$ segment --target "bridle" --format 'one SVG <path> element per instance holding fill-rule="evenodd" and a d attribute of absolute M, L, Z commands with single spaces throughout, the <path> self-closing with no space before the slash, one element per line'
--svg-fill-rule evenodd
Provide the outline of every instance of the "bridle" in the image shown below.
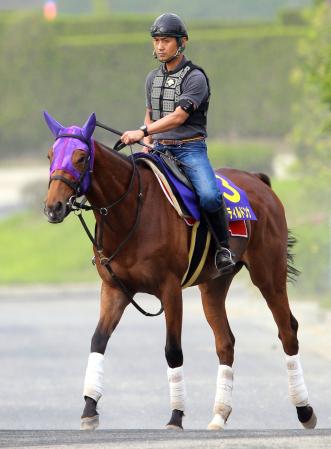
<path fill-rule="evenodd" d="M 78 179 L 74 181 L 61 175 L 51 175 L 49 182 L 50 187 L 51 182 L 55 180 L 59 180 L 63 182 L 71 188 L 75 193 L 75 197 L 81 196 L 82 192 L 82 184 L 83 180 L 88 173 L 88 171 L 92 174 L 92 168 L 90 165 L 92 154 L 92 146 L 91 140 L 86 139 L 84 136 L 77 134 L 63 133 L 56 137 L 55 141 L 65 137 L 70 138 L 77 139 L 81 141 L 87 145 L 88 149 L 88 155 L 85 160 L 84 167 Z"/>
<path fill-rule="evenodd" d="M 78 197 L 84 195 L 89 190 L 90 185 L 85 189 L 82 188 L 83 181 L 86 175 L 94 173 L 91 164 L 92 156 L 93 152 L 91 139 L 87 140 L 83 135 L 65 133 L 57 136 L 55 140 L 65 137 L 69 138 L 78 139 L 87 145 L 88 149 L 88 155 L 85 160 L 84 167 L 77 180 L 73 181 L 61 175 L 54 175 L 50 177 L 49 186 L 53 180 L 57 180 L 62 181 L 72 189 L 75 193 L 69 199 L 66 205 L 69 210 L 69 214 L 72 210 L 78 217 L 88 237 L 96 249 L 100 263 L 107 270 L 114 282 L 118 285 L 129 301 L 139 311 L 144 315 L 151 317 L 160 315 L 163 311 L 162 303 L 160 310 L 156 313 L 150 313 L 141 308 L 133 298 L 133 294 L 118 276 L 114 272 L 110 264 L 131 238 L 139 225 L 143 198 L 141 176 L 133 156 L 132 148 L 130 145 L 131 153 L 130 159 L 132 166 L 132 172 L 127 190 L 120 197 L 110 204 L 100 207 L 85 204 L 86 200 L 78 201 Z M 137 176 L 138 183 L 137 203 L 134 222 L 126 236 L 120 243 L 111 255 L 107 257 L 104 255 L 103 242 L 104 230 L 106 222 L 106 218 L 114 207 L 119 204 L 133 191 L 134 181 Z M 82 214 L 83 210 L 88 211 L 92 210 L 98 212 L 101 218 L 99 225 L 95 227 L 95 236 L 91 233 Z M 95 266 L 95 257 L 92 262 Z"/>

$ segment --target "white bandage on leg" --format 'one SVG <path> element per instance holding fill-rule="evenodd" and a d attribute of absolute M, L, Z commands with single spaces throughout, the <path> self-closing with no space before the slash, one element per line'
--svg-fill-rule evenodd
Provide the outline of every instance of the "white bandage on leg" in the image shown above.
<path fill-rule="evenodd" d="M 186 390 L 183 369 L 183 367 L 171 368 L 168 367 L 167 372 L 168 379 L 169 383 L 170 399 L 171 408 L 172 410 L 176 409 L 185 412 L 185 406 Z"/>
<path fill-rule="evenodd" d="M 229 414 L 231 412 L 232 404 L 233 374 L 233 370 L 232 367 L 225 365 L 219 365 L 218 370 L 216 391 L 214 409 L 214 413 L 223 415 L 224 409 L 229 410 Z"/>
<path fill-rule="evenodd" d="M 212 421 L 209 423 L 208 428 L 210 430 L 219 430 L 223 429 L 228 418 L 232 410 L 232 400 L 233 378 L 233 370 L 230 366 L 224 365 L 219 365 L 218 370 L 216 391 L 214 407 L 214 415 Z"/>
<path fill-rule="evenodd" d="M 85 378 L 83 395 L 90 397 L 97 401 L 99 400 L 103 393 L 103 388 L 104 366 L 104 355 L 96 352 L 92 352 L 89 356 L 88 361 Z"/>
<path fill-rule="evenodd" d="M 287 366 L 288 380 L 289 394 L 291 402 L 297 407 L 304 406 L 308 404 L 308 392 L 305 383 L 303 375 L 303 371 L 301 365 L 300 358 L 299 354 L 291 356 L 286 355 L 286 362 Z"/>

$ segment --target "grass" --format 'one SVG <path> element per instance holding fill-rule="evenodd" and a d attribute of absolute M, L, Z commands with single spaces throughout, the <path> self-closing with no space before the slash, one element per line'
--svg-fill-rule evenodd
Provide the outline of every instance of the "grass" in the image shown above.
<path fill-rule="evenodd" d="M 75 216 L 69 216 L 62 224 L 56 225 L 49 224 L 42 216 L 32 213 L 21 213 L 0 222 L 0 245 L 1 249 L 0 272 L 0 284 L 7 284 L 44 283 L 95 281 L 98 277 L 96 270 L 90 262 L 92 255 L 92 247 L 79 222 Z"/>
<path fill-rule="evenodd" d="M 49 224 L 41 213 L 21 213 L 0 221 L 0 245 L 1 249 L 0 270 L 0 285 L 19 285 L 41 283 L 66 283 L 93 282 L 99 279 L 96 269 L 91 265 L 92 246 L 78 220 L 74 215 L 69 215 L 62 224 L 55 225 Z M 330 287 L 328 283 L 329 257 L 329 231 L 327 222 L 314 215 L 316 208 L 309 195 L 303 195 L 303 187 L 301 182 L 296 178 L 283 180 L 272 178 L 272 186 L 284 205 L 287 217 L 288 224 L 298 239 L 298 243 L 294 249 L 296 254 L 295 265 L 302 273 L 293 291 L 293 295 L 305 298 L 317 297 L 323 306 L 331 307 L 330 300 L 327 295 Z M 90 229 L 93 229 L 94 221 L 93 214 L 85 213 Z M 212 146 L 211 153 L 219 151 L 217 146 Z M 217 154 L 210 158 L 218 158 Z"/>

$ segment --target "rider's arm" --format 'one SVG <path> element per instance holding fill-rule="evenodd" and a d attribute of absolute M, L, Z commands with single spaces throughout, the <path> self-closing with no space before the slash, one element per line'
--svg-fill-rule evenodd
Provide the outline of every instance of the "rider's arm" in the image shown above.
<path fill-rule="evenodd" d="M 186 121 L 189 116 L 189 114 L 183 110 L 179 105 L 175 110 L 175 111 L 163 117 L 156 121 L 152 122 L 147 126 L 148 130 L 148 133 L 152 135 L 158 133 L 162 133 L 178 127 Z"/>
<path fill-rule="evenodd" d="M 151 115 L 151 111 L 148 107 L 146 110 L 144 121 L 144 124 L 148 127 L 152 122 Z M 151 136 L 150 135 L 148 136 L 143 138 L 143 142 L 148 145 L 150 146 L 153 144 L 153 140 Z M 144 147 L 144 152 L 148 153 L 149 149 L 146 147 Z"/>
<path fill-rule="evenodd" d="M 145 122 L 149 135 L 165 132 L 178 127 L 184 123 L 188 119 L 189 114 L 182 109 L 179 105 L 175 110 L 175 111 L 165 116 L 160 119 L 153 122 L 149 117 L 149 123 Z M 140 140 L 144 138 L 144 134 L 142 130 L 134 130 L 132 131 L 127 131 L 123 134 L 121 138 L 122 142 L 127 144 L 131 144 Z M 147 116 L 147 111 L 146 113 L 145 120 Z"/>

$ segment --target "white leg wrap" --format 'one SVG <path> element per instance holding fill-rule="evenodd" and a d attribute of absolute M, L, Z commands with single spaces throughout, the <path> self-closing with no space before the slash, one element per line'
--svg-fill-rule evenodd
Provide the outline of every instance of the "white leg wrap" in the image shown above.
<path fill-rule="evenodd" d="M 97 401 L 99 400 L 103 393 L 104 363 L 104 355 L 99 353 L 94 352 L 89 355 L 84 384 L 84 388 L 83 395 L 90 397 Z"/>
<path fill-rule="evenodd" d="M 214 416 L 208 427 L 209 430 L 220 430 L 224 427 L 227 420 L 232 410 L 232 400 L 233 378 L 233 371 L 232 367 L 225 365 L 219 365 L 218 370 L 216 391 L 214 407 Z"/>
<path fill-rule="evenodd" d="M 305 383 L 303 375 L 303 371 L 301 365 L 300 358 L 299 354 L 291 356 L 286 355 L 286 359 L 288 378 L 289 395 L 291 401 L 296 407 L 300 406 L 304 406 L 308 404 L 308 392 Z"/>
<path fill-rule="evenodd" d="M 218 370 L 217 381 L 217 385 L 215 399 L 214 409 L 214 413 L 220 413 L 224 410 L 224 405 L 231 407 L 232 405 L 232 400 L 233 378 L 233 371 L 232 367 L 225 365 L 219 365 Z"/>
<path fill-rule="evenodd" d="M 168 367 L 167 372 L 168 379 L 169 383 L 170 399 L 171 408 L 172 410 L 176 409 L 185 412 L 185 406 L 186 390 L 184 376 L 183 367 L 171 368 Z"/>

